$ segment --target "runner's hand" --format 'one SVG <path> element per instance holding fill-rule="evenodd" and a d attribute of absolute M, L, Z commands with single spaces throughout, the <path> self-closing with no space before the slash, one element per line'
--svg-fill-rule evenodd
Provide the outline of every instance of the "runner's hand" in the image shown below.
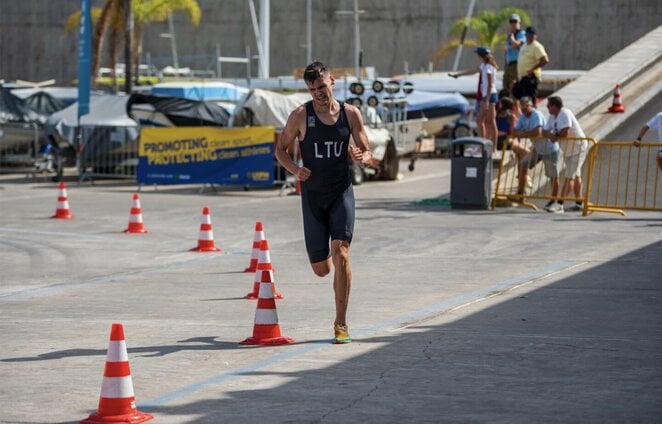
<path fill-rule="evenodd" d="M 370 151 L 369 150 L 363 151 L 359 148 L 355 146 L 350 146 L 350 151 L 352 159 L 356 162 L 362 165 L 368 164 L 372 156 Z"/>
<path fill-rule="evenodd" d="M 305 167 L 300 167 L 297 172 L 295 176 L 296 176 L 297 180 L 302 181 L 306 181 L 309 177 L 311 173 L 310 169 L 309 169 Z"/>

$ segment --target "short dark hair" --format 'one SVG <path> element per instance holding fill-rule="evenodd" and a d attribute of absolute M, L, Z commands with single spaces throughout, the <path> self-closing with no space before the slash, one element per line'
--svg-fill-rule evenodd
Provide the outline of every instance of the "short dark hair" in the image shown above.
<path fill-rule="evenodd" d="M 508 109 L 512 109 L 514 104 L 510 97 L 503 97 L 499 100 L 501 104 L 501 108 L 508 110 Z"/>
<path fill-rule="evenodd" d="M 303 76 L 304 81 L 312 84 L 319 78 L 323 78 L 327 70 L 326 66 L 322 62 L 318 61 L 314 61 L 306 67 L 304 71 Z"/>
<path fill-rule="evenodd" d="M 563 103 L 562 99 L 558 96 L 551 96 L 547 98 L 548 104 L 553 105 L 559 108 L 559 109 L 563 108 Z"/>

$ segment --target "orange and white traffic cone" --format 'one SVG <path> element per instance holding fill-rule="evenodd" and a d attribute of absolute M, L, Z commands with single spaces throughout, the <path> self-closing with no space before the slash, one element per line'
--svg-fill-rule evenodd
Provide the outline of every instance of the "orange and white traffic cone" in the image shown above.
<path fill-rule="evenodd" d="M 144 227 L 139 195 L 136 192 L 133 196 L 132 205 L 130 212 L 128 227 L 124 232 L 127 233 L 146 233 L 148 232 Z"/>
<path fill-rule="evenodd" d="M 282 336 L 278 320 L 275 301 L 273 293 L 273 274 L 269 271 L 262 271 L 261 281 L 254 323 L 253 335 L 239 343 L 246 345 L 278 345 L 292 343 L 294 340 L 288 337 Z"/>
<path fill-rule="evenodd" d="M 114 323 L 111 328 L 110 338 L 98 408 L 97 412 L 90 414 L 88 418 L 81 421 L 82 424 L 108 423 L 141 423 L 153 419 L 152 415 L 138 411 L 136 406 L 123 328 L 122 324 Z"/>
<path fill-rule="evenodd" d="M 208 252 L 209 251 L 220 251 L 221 249 L 215 246 L 214 241 L 210 215 L 209 209 L 208 207 L 204 207 L 202 212 L 198 243 L 197 247 L 191 248 L 190 251 Z"/>
<path fill-rule="evenodd" d="M 55 214 L 50 218 L 63 219 L 73 219 L 74 217 L 70 212 L 69 208 L 69 204 L 67 194 L 66 187 L 64 182 L 60 182 L 59 187 L 59 191 L 56 208 Z"/>
<path fill-rule="evenodd" d="M 612 105 L 608 110 L 609 112 L 614 113 L 624 113 L 625 109 L 622 103 L 621 96 L 620 84 L 617 83 L 615 86 Z"/>
<path fill-rule="evenodd" d="M 269 249 L 267 240 L 262 240 L 260 243 L 259 257 L 254 280 L 253 291 L 244 296 L 247 299 L 259 299 L 259 295 L 263 281 L 263 272 L 269 272 L 271 275 L 271 282 L 273 279 L 273 268 L 271 263 Z M 282 294 L 277 292 L 274 283 L 272 282 L 271 287 L 272 293 L 274 298 L 279 299 L 283 298 Z"/>
<path fill-rule="evenodd" d="M 265 240 L 264 232 L 262 223 L 258 221 L 255 225 L 254 239 L 253 240 L 251 258 L 249 266 L 243 272 L 254 272 L 257 270 L 257 266 L 259 257 L 260 247 L 261 240 Z"/>

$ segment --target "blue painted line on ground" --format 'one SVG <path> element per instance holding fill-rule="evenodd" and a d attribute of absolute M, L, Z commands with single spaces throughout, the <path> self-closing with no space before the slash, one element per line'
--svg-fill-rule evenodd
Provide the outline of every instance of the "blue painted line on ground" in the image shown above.
<path fill-rule="evenodd" d="M 381 322 L 373 326 L 353 331 L 354 336 L 364 336 L 389 328 L 397 327 L 412 321 L 448 310 L 497 292 L 512 288 L 532 280 L 544 277 L 552 273 L 561 271 L 575 266 L 579 262 L 569 261 L 561 261 L 509 279 L 503 280 L 486 287 L 461 295 L 456 296 L 430 306 L 398 317 L 393 319 Z M 268 358 L 237 369 L 221 373 L 201 381 L 164 394 L 160 396 L 141 403 L 139 408 L 147 411 L 213 386 L 218 385 L 243 375 L 252 373 L 266 367 L 272 366 L 321 349 L 330 345 L 331 340 L 311 343 L 291 351 L 277 354 Z"/>

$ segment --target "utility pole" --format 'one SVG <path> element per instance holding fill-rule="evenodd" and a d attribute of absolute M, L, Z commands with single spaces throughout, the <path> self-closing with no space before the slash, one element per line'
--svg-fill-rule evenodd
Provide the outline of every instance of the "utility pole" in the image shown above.
<path fill-rule="evenodd" d="M 359 15 L 365 11 L 359 9 L 358 0 L 354 0 L 354 6 L 353 10 L 340 10 L 335 12 L 338 14 L 354 14 L 355 52 L 355 57 L 356 77 L 361 81 L 361 51 L 360 40 L 359 19 Z"/>
<path fill-rule="evenodd" d="M 307 21 L 306 44 L 306 64 L 312 63 L 312 4 L 312 0 L 307 0 Z"/>
<path fill-rule="evenodd" d="M 260 60 L 260 78 L 269 78 L 270 74 L 270 0 L 261 0 L 260 5 L 260 35 L 262 50 Z"/>

